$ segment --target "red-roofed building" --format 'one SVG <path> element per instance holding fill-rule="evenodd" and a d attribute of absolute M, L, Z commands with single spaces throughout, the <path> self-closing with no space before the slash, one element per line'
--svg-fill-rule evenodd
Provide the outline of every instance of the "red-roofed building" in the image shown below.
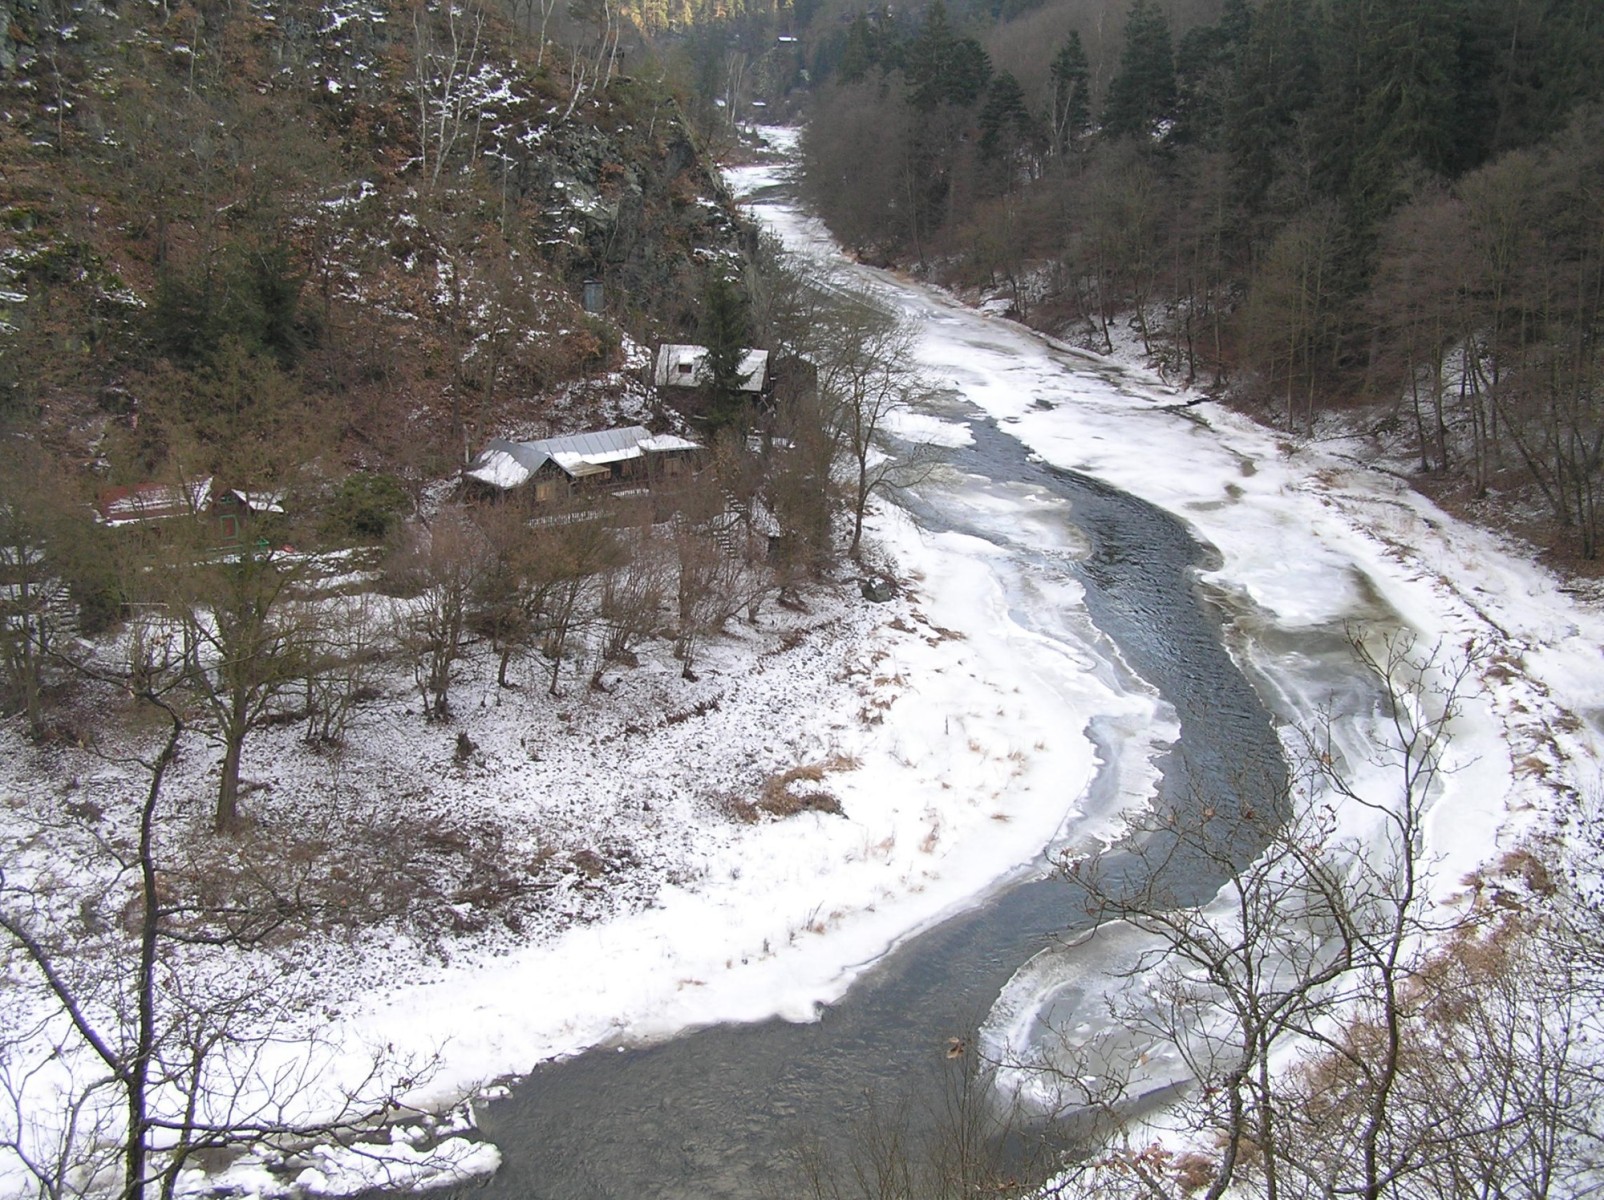
<path fill-rule="evenodd" d="M 213 480 L 209 478 L 183 485 L 148 482 L 105 489 L 100 495 L 97 507 L 101 522 L 114 526 L 155 522 L 182 516 L 204 516 L 209 514 Z"/>
<path fill-rule="evenodd" d="M 283 514 L 281 497 L 273 493 L 253 493 L 236 490 L 215 491 L 212 478 L 181 485 L 149 482 L 104 489 L 96 505 L 100 521 L 111 526 L 150 525 L 185 516 L 215 522 L 218 543 L 229 546 L 237 543 L 249 518 L 265 514 Z"/>

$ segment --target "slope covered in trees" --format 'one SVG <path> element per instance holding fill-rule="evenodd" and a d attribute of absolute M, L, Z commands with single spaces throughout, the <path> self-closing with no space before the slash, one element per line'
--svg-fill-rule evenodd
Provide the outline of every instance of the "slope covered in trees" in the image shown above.
<path fill-rule="evenodd" d="M 5 195 L 0 234 L 4 349 L 0 401 L 6 424 L 69 462 L 104 460 L 103 483 L 226 468 L 235 487 L 282 487 L 284 470 L 328 453 L 421 480 L 461 460 L 463 446 L 515 423 L 541 424 L 557 389 L 617 367 L 622 339 L 693 330 L 704 261 L 735 253 L 736 229 L 658 71 L 622 72 L 619 17 L 541 8 L 275 0 L 255 5 L 137 5 L 16 0 L 6 6 L 0 76 L 7 112 L 0 143 Z M 580 284 L 589 276 L 607 284 L 607 312 L 583 313 Z"/>
<path fill-rule="evenodd" d="M 866 256 L 920 265 L 945 282 L 1005 291 L 1020 317 L 1109 347 L 1124 325 L 1184 379 L 1230 389 L 1288 427 L 1307 432 L 1323 412 L 1367 400 L 1394 406 L 1384 432 L 1408 443 L 1421 472 L 1468 501 L 1518 491 L 1554 545 L 1592 559 L 1599 549 L 1598 493 L 1604 426 L 1598 395 L 1604 224 L 1597 198 L 1604 157 L 1598 104 L 1604 84 L 1604 19 L 1583 0 L 1371 4 L 1362 0 L 1226 0 L 1190 3 L 1072 1 L 1003 9 L 946 9 L 939 1 L 920 12 L 867 9 L 814 22 L 810 50 L 816 88 L 805 149 L 809 192 L 838 234 Z M 925 82 L 933 46 L 964 46 L 964 67 L 944 71 L 956 85 L 937 96 Z"/>

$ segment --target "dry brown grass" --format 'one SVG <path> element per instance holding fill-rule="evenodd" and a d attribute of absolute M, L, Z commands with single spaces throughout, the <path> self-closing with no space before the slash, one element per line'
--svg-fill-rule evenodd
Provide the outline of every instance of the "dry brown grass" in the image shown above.
<path fill-rule="evenodd" d="M 762 785 L 756 801 L 733 799 L 729 806 L 732 816 L 745 823 L 754 823 L 765 815 L 777 818 L 789 817 L 804 811 L 815 811 L 844 816 L 839 798 L 824 788 L 798 788 L 798 784 L 822 784 L 827 774 L 856 769 L 860 762 L 851 756 L 835 755 L 823 761 L 799 765 L 769 776 Z"/>

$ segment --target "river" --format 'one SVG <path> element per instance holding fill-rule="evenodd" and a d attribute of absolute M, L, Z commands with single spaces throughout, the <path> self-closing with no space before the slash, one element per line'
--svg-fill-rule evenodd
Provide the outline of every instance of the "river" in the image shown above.
<path fill-rule="evenodd" d="M 949 1040 L 979 1027 L 1009 979 L 1045 947 L 1084 926 L 1084 917 L 1045 857 L 974 907 L 901 943 L 811 1023 L 771 1022 L 701 1029 L 653 1046 L 610 1045 L 540 1069 L 480 1114 L 481 1128 L 505 1153 L 502 1171 L 473 1195 L 558 1200 L 616 1197 L 746 1198 L 790 1193 L 783 1165 L 800 1145 L 815 1140 L 839 1150 L 854 1143 L 873 1097 L 882 1106 L 941 1092 Z M 902 501 L 922 530 L 964 534 L 996 547 L 996 571 L 1015 619 L 1049 641 L 1097 647 L 1100 661 L 1129 687 L 1151 689 L 1175 714 L 1180 736 L 1156 758 L 1162 804 L 1186 811 L 1207 803 L 1226 817 L 1242 804 L 1265 811 L 1283 797 L 1288 779 L 1275 720 L 1293 718 L 1277 688 L 1243 674 L 1253 639 L 1276 632 L 1247 606 L 1203 587 L 1198 574 L 1212 557 L 1170 513 L 1081 473 L 1045 466 L 965 395 L 976 362 L 987 380 L 1013 371 L 1018 331 L 959 309 L 943 297 L 881 273 L 860 272 L 861 280 L 926 328 L 921 353 L 951 384 L 930 398 L 927 416 L 968 427 L 967 443 L 951 451 L 947 469 Z M 1272 651 L 1334 694 L 1363 688 L 1346 671 L 1343 638 L 1327 629 L 1280 637 Z M 1104 764 L 1089 796 L 1059 798 L 1066 809 L 1103 806 L 1130 781 L 1118 777 L 1136 731 L 1094 721 L 1088 726 Z M 775 192 L 758 209 L 798 253 L 830 256 L 834 250 L 800 225 L 789 200 Z M 1171 887 L 1200 902 L 1221 883 L 1209 864 L 1179 862 Z M 1066 354 L 1057 362 L 1066 394 L 1085 381 L 1087 365 Z M 1058 402 L 1039 371 L 1029 382 L 1042 405 Z M 943 354 L 961 344 L 964 365 L 955 369 Z M 1084 596 L 1078 605 L 1055 602 L 1063 594 Z"/>

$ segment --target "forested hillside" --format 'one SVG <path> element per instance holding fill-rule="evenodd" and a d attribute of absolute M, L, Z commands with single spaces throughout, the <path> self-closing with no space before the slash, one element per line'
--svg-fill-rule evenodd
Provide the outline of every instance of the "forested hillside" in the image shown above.
<path fill-rule="evenodd" d="M 93 0 L 10 0 L 0 36 L 0 190 L 4 191 L 0 239 L 0 408 L 14 446 L 83 477 L 82 493 L 106 484 L 222 470 L 232 487 L 282 488 L 288 468 L 316 461 L 326 482 L 357 464 L 421 485 L 460 464 L 465 446 L 513 427 L 563 433 L 573 385 L 620 368 L 625 341 L 692 332 L 706 265 L 738 253 L 735 225 L 659 71 L 641 56 L 626 74 L 617 12 L 355 0 L 103 4 Z M 581 283 L 591 276 L 606 284 L 606 312 L 581 311 Z"/>
<path fill-rule="evenodd" d="M 807 186 L 836 232 L 865 257 L 923 267 L 944 282 L 1003 292 L 1019 317 L 1107 348 L 1129 331 L 1180 379 L 1220 388 L 1303 433 L 1325 412 L 1363 402 L 1385 404 L 1381 433 L 1411 453 L 1424 480 L 1467 503 L 1514 498 L 1504 513 L 1561 550 L 1593 558 L 1600 548 L 1599 475 L 1604 438 L 1599 346 L 1604 288 L 1604 14 L 1588 0 L 1442 0 L 1378 3 L 1367 0 L 1069 0 L 950 7 L 938 0 L 920 9 L 849 7 L 814 17 L 804 39 L 814 93 L 806 142 Z"/>

